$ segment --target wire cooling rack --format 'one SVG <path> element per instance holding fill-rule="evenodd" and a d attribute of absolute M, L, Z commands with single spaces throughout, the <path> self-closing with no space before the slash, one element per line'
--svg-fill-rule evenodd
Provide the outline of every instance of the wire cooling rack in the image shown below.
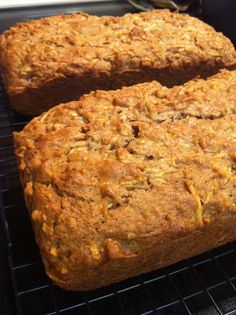
<path fill-rule="evenodd" d="M 0 89 L 0 190 L 1 213 L 8 247 L 10 269 L 15 292 L 16 302 L 19 314 L 30 315 L 54 314 L 105 315 L 132 314 L 189 315 L 231 315 L 236 314 L 236 243 L 232 243 L 207 253 L 179 263 L 164 269 L 156 271 L 101 289 L 84 293 L 77 293 L 64 291 L 52 283 L 45 274 L 38 250 L 34 238 L 28 214 L 24 202 L 15 160 L 12 141 L 12 132 L 21 130 L 27 122 L 27 118 L 17 114 L 11 109 L 1 84 Z"/>

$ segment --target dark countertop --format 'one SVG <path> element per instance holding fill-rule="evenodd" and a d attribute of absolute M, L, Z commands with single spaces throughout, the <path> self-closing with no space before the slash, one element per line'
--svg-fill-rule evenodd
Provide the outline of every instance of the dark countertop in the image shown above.
<path fill-rule="evenodd" d="M 14 297 L 12 284 L 11 281 L 10 271 L 8 262 L 7 249 L 5 244 L 5 240 L 4 236 L 2 223 L 0 219 L 0 314 L 3 315 L 15 315 L 16 313 L 16 309 Z"/>

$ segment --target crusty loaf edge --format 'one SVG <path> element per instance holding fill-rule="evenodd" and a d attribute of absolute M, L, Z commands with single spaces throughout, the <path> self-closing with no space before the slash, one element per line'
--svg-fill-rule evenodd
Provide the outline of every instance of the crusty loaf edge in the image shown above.
<path fill-rule="evenodd" d="M 224 244 L 236 238 L 236 212 L 229 208 L 227 212 L 223 210 L 220 203 L 216 205 L 217 209 L 217 218 L 202 225 L 200 222 L 195 225 L 188 224 L 188 218 L 182 217 L 183 221 L 177 220 L 174 225 L 170 225 L 170 229 L 166 231 L 161 240 L 156 236 L 156 232 L 150 233 L 135 240 L 140 246 L 140 251 L 131 253 L 125 253 L 119 249 L 119 242 L 111 238 L 107 239 L 104 248 L 105 253 L 102 261 L 96 258 L 96 244 L 90 244 L 95 258 L 90 260 L 84 260 L 78 255 L 77 260 L 72 263 L 72 268 L 69 275 L 65 273 L 67 266 L 61 265 L 59 261 L 57 263 L 62 269 L 62 275 L 54 268 L 52 253 L 46 251 L 41 238 L 41 233 L 39 224 L 33 220 L 33 224 L 36 235 L 36 239 L 41 250 L 47 272 L 50 278 L 63 288 L 70 290 L 89 290 L 110 284 L 135 275 L 165 266 Z M 32 197 L 32 193 L 30 185 L 26 185 L 30 175 L 24 165 L 25 161 L 21 153 L 25 150 L 23 141 L 22 143 L 18 132 L 14 136 L 22 183 L 25 188 L 25 196 L 27 205 L 32 216 L 32 207 L 36 200 Z M 171 187 L 167 187 L 164 192 L 160 191 L 158 192 L 172 196 L 169 203 L 173 203 L 184 211 L 194 209 L 195 212 L 197 208 L 197 199 L 195 200 L 178 193 Z M 56 113 L 71 105 L 65 104 L 52 109 L 46 114 L 35 119 L 25 128 L 30 128 L 39 122 L 43 123 L 44 117 L 50 113 Z M 96 95 L 96 93 L 92 93 L 88 98 Z M 126 241 L 132 243 L 132 234 L 131 239 Z M 188 86 L 196 84 L 189 82 Z M 42 199 L 44 203 L 46 207 L 45 199 Z M 65 229 L 65 233 L 71 233 Z M 127 88 L 123 90 L 127 93 Z M 223 74 L 227 75 L 226 70 Z M 228 97 L 231 100 L 232 95 Z M 52 193 L 49 188 L 48 192 Z M 235 156 L 232 151 L 232 156 Z"/>

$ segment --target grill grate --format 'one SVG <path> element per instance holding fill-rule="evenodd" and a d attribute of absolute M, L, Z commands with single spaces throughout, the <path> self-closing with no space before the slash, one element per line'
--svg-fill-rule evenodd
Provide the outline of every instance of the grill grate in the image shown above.
<path fill-rule="evenodd" d="M 45 274 L 38 250 L 34 240 L 31 224 L 25 207 L 15 159 L 13 154 L 12 139 L 11 135 L 13 131 L 20 130 L 28 122 L 26 118 L 15 113 L 10 107 L 6 96 L 1 85 L 0 90 L 0 188 L 1 216 L 4 224 L 9 256 L 9 262 L 18 310 L 19 314 L 78 314 L 99 315 L 112 314 L 116 315 L 121 314 L 167 314 L 194 315 L 192 314 L 229 315 L 236 314 L 236 243 L 232 243 L 207 253 L 179 263 L 164 269 L 145 274 L 105 288 L 84 293 L 67 292 L 54 285 Z"/>

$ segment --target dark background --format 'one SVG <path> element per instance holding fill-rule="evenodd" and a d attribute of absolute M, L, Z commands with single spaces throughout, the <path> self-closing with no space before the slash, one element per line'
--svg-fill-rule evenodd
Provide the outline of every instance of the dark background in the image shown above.
<path fill-rule="evenodd" d="M 218 31 L 221 31 L 232 40 L 235 46 L 236 46 L 236 1 L 234 0 L 204 0 L 202 1 L 203 13 L 203 19 L 208 23 L 215 27 Z"/>

